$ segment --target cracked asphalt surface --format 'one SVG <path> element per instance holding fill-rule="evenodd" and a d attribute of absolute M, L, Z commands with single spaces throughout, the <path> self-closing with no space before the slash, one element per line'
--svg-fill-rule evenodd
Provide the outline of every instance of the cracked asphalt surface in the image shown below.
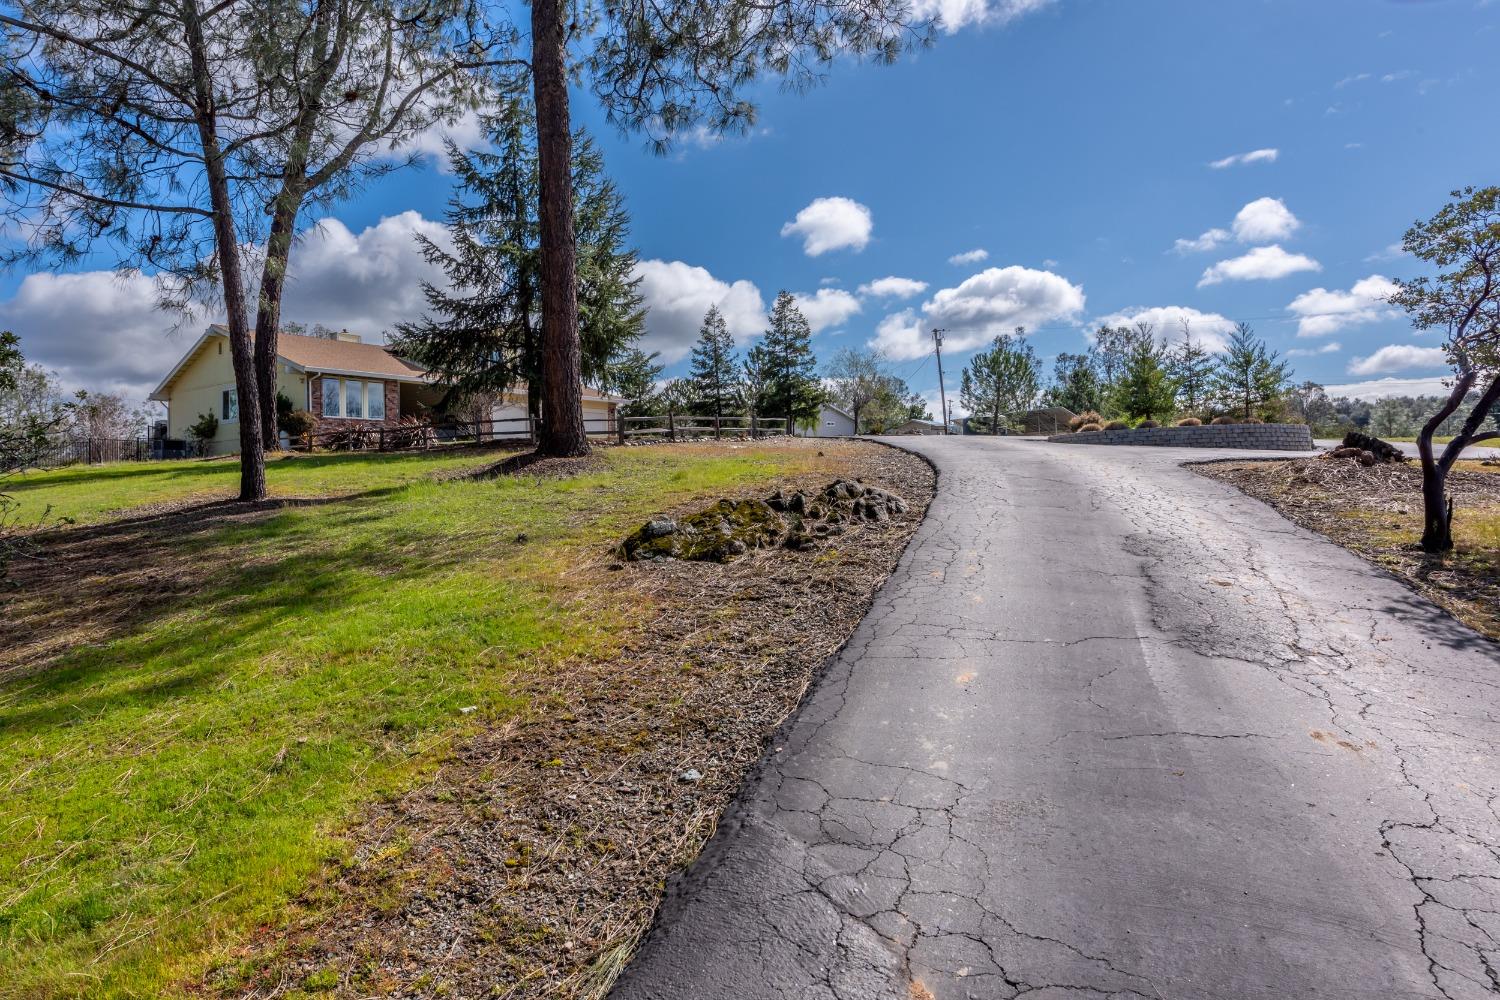
<path fill-rule="evenodd" d="M 928 517 L 866 618 L 781 733 L 700 859 L 671 889 L 656 926 L 612 995 L 617 1000 L 703 998 L 830 1000 L 988 998 L 1474 998 L 1500 995 L 1500 650 L 1378 570 L 1226 486 L 1178 466 L 1218 454 L 1154 448 L 1079 447 L 1002 438 L 902 438 L 941 472 Z"/>

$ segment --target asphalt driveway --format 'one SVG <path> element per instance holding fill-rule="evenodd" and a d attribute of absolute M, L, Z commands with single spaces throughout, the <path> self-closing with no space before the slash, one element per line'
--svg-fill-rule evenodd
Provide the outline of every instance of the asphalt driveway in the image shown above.
<path fill-rule="evenodd" d="M 1222 484 L 1178 466 L 1213 453 L 972 438 L 906 438 L 940 468 L 937 496 L 920 531 L 866 619 L 777 740 L 702 858 L 673 888 L 658 924 L 613 994 L 619 1000 L 800 998 L 1300 998 L 1494 997 L 1500 987 L 1500 651 L 1382 573 Z"/>

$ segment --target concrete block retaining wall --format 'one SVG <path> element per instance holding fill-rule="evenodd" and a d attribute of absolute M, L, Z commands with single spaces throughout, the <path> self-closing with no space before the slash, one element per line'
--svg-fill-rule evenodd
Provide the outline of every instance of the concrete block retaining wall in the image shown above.
<path fill-rule="evenodd" d="M 1058 434 L 1048 437 L 1048 441 L 1080 444 L 1242 449 L 1261 450 L 1310 451 L 1315 447 L 1309 427 L 1301 424 L 1233 424 L 1180 427 L 1168 427 Z"/>

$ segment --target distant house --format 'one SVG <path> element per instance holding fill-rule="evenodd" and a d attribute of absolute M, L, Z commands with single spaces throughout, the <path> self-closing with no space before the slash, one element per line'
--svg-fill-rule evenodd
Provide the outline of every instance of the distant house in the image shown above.
<path fill-rule="evenodd" d="M 445 398 L 444 386 L 423 368 L 395 355 L 383 346 L 364 343 L 360 336 L 344 331 L 331 338 L 282 333 L 278 337 L 277 378 L 279 392 L 316 417 L 319 432 L 356 424 L 369 427 L 394 425 L 404 417 L 430 414 Z M 183 440 L 202 414 L 212 412 L 219 420 L 218 433 L 208 447 L 211 454 L 233 453 L 239 446 L 239 406 L 226 326 L 213 325 L 190 347 L 148 398 L 168 404 L 167 438 Z M 520 385 L 492 406 L 489 423 L 481 427 L 487 437 L 526 437 L 530 431 L 526 416 L 526 385 Z M 617 406 L 626 400 L 585 389 L 583 406 L 586 429 L 591 433 L 612 433 Z"/>
<path fill-rule="evenodd" d="M 799 435 L 806 437 L 842 437 L 853 436 L 857 433 L 854 418 L 842 409 L 831 404 L 825 403 L 821 406 L 816 427 L 798 429 Z"/>
<path fill-rule="evenodd" d="M 939 421 L 920 419 L 911 419 L 887 432 L 893 435 L 940 435 L 945 433 L 944 425 Z M 948 428 L 946 433 L 958 433 L 957 428 Z"/>

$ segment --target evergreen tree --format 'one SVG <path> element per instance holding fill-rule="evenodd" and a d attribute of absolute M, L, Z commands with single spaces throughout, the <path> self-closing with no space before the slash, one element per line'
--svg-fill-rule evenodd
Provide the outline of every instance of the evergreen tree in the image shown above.
<path fill-rule="evenodd" d="M 1214 394 L 1224 405 L 1241 411 L 1241 417 L 1248 418 L 1255 415 L 1255 410 L 1279 402 L 1290 389 L 1290 369 L 1288 361 L 1279 361 L 1276 352 L 1270 351 L 1264 341 L 1256 338 L 1249 324 L 1239 323 L 1229 346 L 1213 375 L 1212 388 Z"/>
<path fill-rule="evenodd" d="M 392 348 L 422 365 L 447 382 L 457 400 L 509 391 L 523 382 L 527 387 L 529 414 L 542 413 L 543 362 L 540 296 L 542 273 L 538 212 L 536 136 L 530 108 L 518 100 L 485 121 L 493 150 L 467 151 L 450 142 L 447 155 L 458 184 L 445 216 L 452 250 L 424 236 L 418 237 L 424 257 L 445 272 L 445 285 L 423 284 L 428 310 L 420 322 L 399 324 Z M 604 174 L 601 154 L 586 135 L 574 137 L 573 181 L 577 210 L 574 216 L 577 248 L 578 306 L 585 381 L 598 385 L 608 378 L 610 361 L 640 335 L 644 316 L 637 278 L 632 277 L 637 254 L 626 246 L 629 222 L 620 193 Z"/>
<path fill-rule="evenodd" d="M 1107 391 L 1122 376 L 1132 350 L 1141 341 L 1155 341 L 1154 327 L 1149 323 L 1139 322 L 1132 326 L 1115 327 L 1101 326 L 1095 335 L 1095 342 L 1092 353 L 1096 370 Z"/>
<path fill-rule="evenodd" d="M 1169 415 L 1174 410 L 1177 394 L 1177 386 L 1163 368 L 1164 349 L 1153 340 L 1136 340 L 1127 355 L 1124 368 L 1112 391 L 1112 399 L 1115 409 L 1131 418 L 1152 418 Z"/>
<path fill-rule="evenodd" d="M 786 418 L 786 433 L 791 434 L 799 422 L 816 418 L 826 395 L 816 373 L 816 360 L 812 351 L 810 327 L 789 292 L 780 291 L 772 308 L 770 325 L 761 342 L 749 351 L 749 361 L 763 387 L 760 396 L 760 414 L 765 417 Z"/>
<path fill-rule="evenodd" d="M 1182 328 L 1183 340 L 1170 352 L 1165 362 L 1168 375 L 1176 385 L 1178 409 L 1191 415 L 1196 415 L 1206 407 L 1212 385 L 1216 361 L 1214 355 L 1193 339 L 1188 325 L 1185 321 Z"/>
<path fill-rule="evenodd" d="M 712 416 L 721 421 L 726 416 L 736 415 L 741 408 L 741 395 L 733 340 L 717 307 L 711 305 L 704 317 L 699 337 L 691 352 L 689 377 L 691 385 L 693 413 L 699 416 Z"/>
<path fill-rule="evenodd" d="M 629 401 L 619 407 L 620 415 L 626 417 L 656 416 L 663 412 L 663 404 L 657 384 L 664 369 L 657 361 L 659 354 L 655 352 L 647 353 L 637 347 L 631 347 L 620 352 L 612 359 L 600 384 L 601 391 L 623 397 Z"/>
<path fill-rule="evenodd" d="M 1053 384 L 1043 398 L 1048 405 L 1064 407 L 1076 414 L 1088 411 L 1100 411 L 1104 406 L 1104 392 L 1091 355 L 1064 353 L 1058 355 L 1054 364 Z"/>
<path fill-rule="evenodd" d="M 1017 328 L 1014 336 L 1002 334 L 995 337 L 989 350 L 975 353 L 961 373 L 960 400 L 983 430 L 998 435 L 1005 414 L 1030 408 L 1039 390 L 1041 364 L 1033 349 L 1024 339 L 1025 329 Z"/>

